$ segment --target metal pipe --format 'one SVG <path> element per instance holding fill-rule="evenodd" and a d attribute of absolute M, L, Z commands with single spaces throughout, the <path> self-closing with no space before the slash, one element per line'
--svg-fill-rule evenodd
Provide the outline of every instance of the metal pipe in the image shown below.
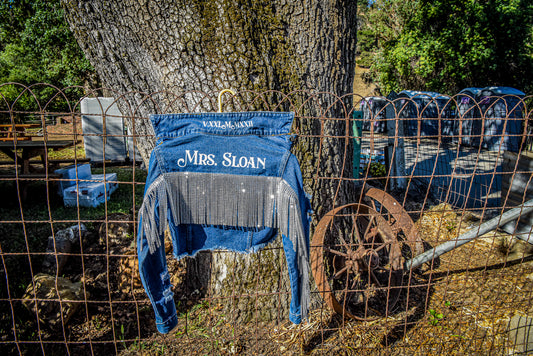
<path fill-rule="evenodd" d="M 448 252 L 473 240 L 478 237 L 483 235 L 508 222 L 516 219 L 523 215 L 533 211 L 533 198 L 523 204 L 504 213 L 503 214 L 481 224 L 478 228 L 474 228 L 468 231 L 454 239 L 446 242 L 411 259 L 405 262 L 405 269 L 412 269 L 417 267 Z"/>

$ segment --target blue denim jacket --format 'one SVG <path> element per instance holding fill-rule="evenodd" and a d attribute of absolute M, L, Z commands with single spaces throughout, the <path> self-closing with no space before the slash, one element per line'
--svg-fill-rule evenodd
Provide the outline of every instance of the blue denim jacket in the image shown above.
<path fill-rule="evenodd" d="M 309 298 L 309 229 L 310 203 L 303 189 L 300 167 L 296 157 L 290 153 L 291 142 L 289 134 L 294 114 L 277 112 L 244 112 L 236 113 L 168 114 L 150 116 L 158 143 L 151 154 L 144 198 L 139 214 L 138 254 L 141 279 L 155 311 L 157 329 L 162 333 L 167 333 L 177 325 L 177 317 L 164 250 L 164 231 L 168 226 L 173 240 L 173 253 L 176 258 L 193 255 L 202 250 L 226 249 L 238 252 L 255 252 L 270 242 L 281 232 L 290 280 L 292 296 L 289 319 L 296 324 L 307 318 Z"/>

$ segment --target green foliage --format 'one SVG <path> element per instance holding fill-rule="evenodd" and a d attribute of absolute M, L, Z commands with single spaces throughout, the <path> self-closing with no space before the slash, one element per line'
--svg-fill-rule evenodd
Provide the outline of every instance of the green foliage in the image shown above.
<path fill-rule="evenodd" d="M 37 83 L 46 83 L 59 88 L 80 85 L 95 81 L 94 71 L 76 42 L 63 16 L 63 11 L 59 0 L 14 1 L 10 0 L 0 0 L 0 83 L 14 82 L 29 85 Z M 1 86 L 0 94 L 6 97 L 7 102 L 13 103 L 20 91 L 12 86 Z M 33 90 L 38 99 L 48 97 L 54 91 L 53 87 L 41 86 Z M 18 103 L 22 109 L 35 110 L 35 98 L 21 98 Z M 52 106 L 48 109 L 67 109 L 64 107 L 56 107 Z"/>
<path fill-rule="evenodd" d="M 377 162 L 371 162 L 369 168 L 369 174 L 373 177 L 384 177 L 387 175 L 386 172 L 386 168 L 384 164 Z"/>
<path fill-rule="evenodd" d="M 437 325 L 445 318 L 444 314 L 440 313 L 433 309 L 430 309 L 429 312 L 429 317 L 428 317 L 430 325 Z"/>
<path fill-rule="evenodd" d="M 372 59 L 373 61 L 372 55 L 368 52 L 363 52 L 359 57 L 357 60 L 357 64 L 358 66 L 367 68 L 371 66 L 372 64 Z"/>
<path fill-rule="evenodd" d="M 452 94 L 465 87 L 496 85 L 512 86 L 525 91 L 531 91 L 533 87 L 531 76 L 533 68 L 533 2 L 524 0 L 494 0 L 481 2 L 473 0 L 416 0 L 407 2 L 396 0 L 375 0 L 371 7 L 364 9 L 362 16 L 364 23 L 360 32 L 365 37 L 373 36 L 376 45 L 373 49 L 359 48 L 371 52 L 373 57 L 371 71 L 373 80 L 386 92 L 406 89 L 429 90 Z"/>

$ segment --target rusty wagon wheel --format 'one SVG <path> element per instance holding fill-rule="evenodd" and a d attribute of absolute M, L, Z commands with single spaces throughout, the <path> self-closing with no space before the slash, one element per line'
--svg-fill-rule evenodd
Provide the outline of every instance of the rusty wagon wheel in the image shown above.
<path fill-rule="evenodd" d="M 362 320 L 371 320 L 388 314 L 397 302 L 401 289 L 403 269 L 401 247 L 389 223 L 374 208 L 361 204 L 348 204 L 332 210 L 321 219 L 314 233 L 311 250 L 311 267 L 318 289 L 326 303 L 338 313 L 347 317 Z"/>
<path fill-rule="evenodd" d="M 376 188 L 371 187 L 365 190 L 364 201 L 382 216 L 386 219 L 398 240 L 403 240 L 407 243 L 410 250 L 409 253 L 411 258 L 424 252 L 424 243 L 419 234 L 418 230 L 410 216 L 400 203 L 396 201 L 393 197 L 384 191 Z"/>

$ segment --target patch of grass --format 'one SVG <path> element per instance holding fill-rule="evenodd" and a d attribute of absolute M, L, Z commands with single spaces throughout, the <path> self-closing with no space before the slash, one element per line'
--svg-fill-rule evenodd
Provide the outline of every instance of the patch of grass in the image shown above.
<path fill-rule="evenodd" d="M 428 319 L 430 324 L 435 326 L 439 324 L 445 317 L 443 313 L 438 312 L 434 309 L 429 309 L 429 314 Z"/>
<path fill-rule="evenodd" d="M 457 224 L 455 221 L 449 221 L 446 226 L 446 229 L 450 232 L 454 230 L 456 228 Z"/>
<path fill-rule="evenodd" d="M 372 177 L 385 177 L 387 174 L 385 165 L 381 163 L 377 162 L 372 162 L 371 164 L 370 162 L 369 173 Z"/>
<path fill-rule="evenodd" d="M 75 159 L 73 158 L 80 159 L 85 158 L 85 152 L 84 147 L 82 143 L 77 144 L 77 145 L 65 148 L 66 149 L 55 151 L 50 151 L 48 154 L 48 158 L 51 159 Z"/>
<path fill-rule="evenodd" d="M 17 299 L 22 297 L 33 276 L 40 272 L 49 237 L 54 232 L 82 222 L 90 230 L 94 231 L 105 217 L 113 213 L 122 213 L 131 214 L 134 206 L 138 208 L 142 202 L 146 172 L 138 168 L 126 167 L 111 167 L 105 169 L 105 173 L 117 173 L 118 188 L 111 196 L 107 203 L 94 208 L 64 207 L 62 198 L 57 194 L 57 187 L 54 182 L 35 181 L 27 182 L 27 199 L 20 204 L 17 183 L 12 181 L 0 181 L 0 243 L 4 264 L 0 265 L 6 277 L 4 287 L 0 289 L 0 299 Z M 35 315 L 29 312 L 19 303 L 13 303 L 14 312 L 8 303 L 0 303 L 0 325 L 13 325 L 12 317 L 14 314 L 18 340 L 36 340 L 32 334 L 36 328 Z M 12 328 L 1 328 L 0 333 L 1 340 L 13 340 Z M 125 336 L 124 325 L 118 331 L 117 339 L 122 340 Z M 94 174 L 103 173 L 103 168 L 91 169 Z"/>
<path fill-rule="evenodd" d="M 48 159 L 54 160 L 57 159 L 68 159 L 70 160 L 86 158 L 83 143 L 79 143 L 74 146 L 68 147 L 64 149 L 55 151 L 53 150 L 49 150 L 48 155 Z M 5 161 L 13 161 L 4 153 L 0 152 L 0 160 Z M 38 156 L 31 159 L 32 160 L 42 160 Z M 19 148 L 17 152 L 20 156 L 22 152 Z"/>
<path fill-rule="evenodd" d="M 133 168 L 120 168 L 115 167 L 111 168 L 106 168 L 105 173 L 113 173 L 117 173 L 118 188 L 111 196 L 106 204 L 101 204 L 95 208 L 89 207 L 79 207 L 79 216 L 80 220 L 84 220 L 101 219 L 106 216 L 106 207 L 107 209 L 107 214 L 118 213 L 130 214 L 135 206 L 137 209 L 142 203 L 144 188 L 144 183 L 146 179 L 146 172 L 140 169 L 135 169 L 135 180 L 133 176 Z M 78 220 L 78 209 L 75 207 L 66 207 L 61 203 L 52 210 L 52 218 L 55 220 Z M 102 168 L 92 169 L 92 173 L 97 174 L 101 174 L 105 171 Z"/>

